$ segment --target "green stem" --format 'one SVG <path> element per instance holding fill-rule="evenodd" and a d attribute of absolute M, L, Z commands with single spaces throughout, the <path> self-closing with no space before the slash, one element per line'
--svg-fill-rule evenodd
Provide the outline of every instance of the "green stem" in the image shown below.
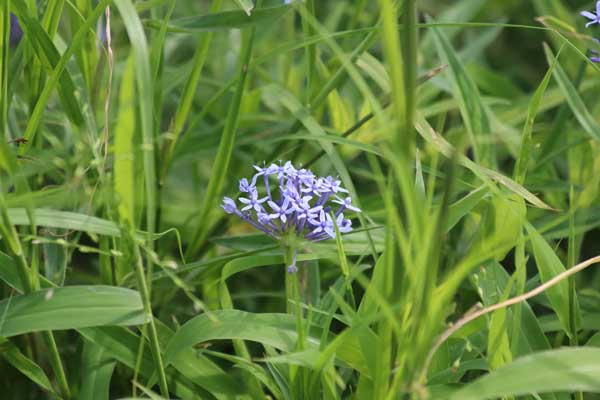
<path fill-rule="evenodd" d="M 151 306 L 149 294 L 142 263 L 142 259 L 137 245 L 134 245 L 135 256 L 136 260 L 135 265 L 135 271 L 138 288 L 143 304 L 145 314 L 148 316 L 149 320 L 148 324 L 149 330 L 149 337 L 151 349 L 155 364 L 155 368 L 158 375 L 159 381 L 158 381 L 161 393 L 164 397 L 168 397 L 169 393 L 159 342 Z"/>
<path fill-rule="evenodd" d="M 56 342 L 53 335 L 52 331 L 43 331 L 42 336 L 48 348 L 49 352 L 50 364 L 55 374 L 58 384 L 61 395 L 66 399 L 70 398 L 70 391 L 68 383 L 66 376 L 59 353 Z"/>
<path fill-rule="evenodd" d="M 295 262 L 295 255 L 297 250 L 295 246 L 288 244 L 283 244 L 285 280 L 286 286 L 286 312 L 289 314 L 294 314 L 296 318 L 296 327 L 298 338 L 296 345 L 296 351 L 302 351 L 305 346 L 305 338 L 302 315 L 302 309 L 299 291 L 299 274 L 297 270 L 291 272 L 287 269 Z M 294 397 L 301 397 L 302 393 L 303 381 L 304 376 L 301 369 L 296 365 L 290 365 L 289 375 L 292 383 L 292 393 L 294 393 Z"/>
<path fill-rule="evenodd" d="M 294 301 L 296 305 L 295 311 L 298 337 L 297 351 L 298 349 L 300 351 L 304 349 L 304 341 L 305 339 L 302 316 L 302 308 L 300 299 L 299 288 L 299 282 L 298 273 L 296 272 L 291 274 L 287 274 L 292 276 L 292 290 Z"/>
<path fill-rule="evenodd" d="M 145 346 L 145 338 L 147 333 L 146 330 L 146 326 L 144 325 L 141 330 L 140 338 L 138 347 L 133 379 L 134 382 L 139 382 L 138 377 L 139 377 L 139 373 L 143 359 L 143 355 Z M 137 392 L 138 386 L 134 384 L 132 387 L 132 397 L 137 398 Z"/>
<path fill-rule="evenodd" d="M 286 281 L 286 309 L 287 313 L 294 313 L 296 317 L 298 336 L 298 350 L 302 350 L 304 346 L 304 331 L 302 317 L 302 308 L 299 287 L 299 275 L 298 271 L 290 273 L 287 268 L 295 262 L 295 254 L 297 251 L 295 247 L 290 245 L 284 245 L 284 259 L 286 274 L 285 283 Z M 295 309 L 291 307 L 295 305 Z"/>
<path fill-rule="evenodd" d="M 291 314 L 292 312 L 292 304 L 290 300 L 294 299 L 294 291 L 293 282 L 294 278 L 293 274 L 288 273 L 287 269 L 291 264 L 293 262 L 294 248 L 288 245 L 283 245 L 284 261 L 285 278 L 286 298 L 286 313 Z"/>

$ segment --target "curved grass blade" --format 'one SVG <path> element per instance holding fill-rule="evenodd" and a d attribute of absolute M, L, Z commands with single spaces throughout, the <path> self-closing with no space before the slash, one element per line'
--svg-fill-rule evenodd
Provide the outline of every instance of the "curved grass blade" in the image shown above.
<path fill-rule="evenodd" d="M 490 122 L 485 108 L 482 102 L 478 88 L 468 75 L 463 65 L 452 48 L 448 40 L 437 28 L 432 28 L 433 37 L 440 56 L 450 67 L 454 91 L 458 94 L 457 98 L 462 117 L 472 142 L 473 150 L 475 157 L 477 163 L 482 163 L 487 166 L 493 167 L 496 162 L 494 151 L 494 144 L 488 142 L 491 135 L 491 131 Z"/>
<path fill-rule="evenodd" d="M 273 7 L 267 7 L 259 9 L 255 9 L 250 15 L 243 11 L 227 11 L 205 15 L 188 17 L 172 20 L 169 24 L 167 29 L 171 32 L 185 32 L 189 33 L 233 29 L 240 29 L 265 24 L 272 24 L 274 21 L 293 9 L 291 6 L 285 5 Z M 146 23 L 147 25 L 158 30 L 163 22 L 151 20 Z"/>
<path fill-rule="evenodd" d="M 200 223 L 193 236 L 186 255 L 192 255 L 196 253 L 204 241 L 210 228 L 210 224 L 209 217 L 216 204 L 218 195 L 222 188 L 232 155 L 236 137 L 236 133 L 239 121 L 240 109 L 241 102 L 245 89 L 254 42 L 255 29 L 251 29 L 243 46 L 240 59 L 239 76 L 235 93 L 230 105 L 217 152 L 213 168 L 213 172 L 209 180 L 200 212 Z M 253 15 L 255 15 L 261 10 L 257 10 Z"/>
<path fill-rule="evenodd" d="M 493 181 L 497 182 L 524 199 L 531 204 L 542 209 L 552 210 L 552 208 L 520 184 L 496 171 L 479 165 L 463 155 L 459 155 L 457 159 L 460 164 L 473 172 L 478 177 L 488 184 Z M 422 114 L 417 113 L 415 126 L 419 134 L 445 156 L 450 158 L 455 151 L 451 144 L 434 130 Z"/>

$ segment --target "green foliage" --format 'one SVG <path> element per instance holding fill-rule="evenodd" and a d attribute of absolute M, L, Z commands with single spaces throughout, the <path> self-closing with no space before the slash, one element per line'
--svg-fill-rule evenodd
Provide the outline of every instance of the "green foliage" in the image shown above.
<path fill-rule="evenodd" d="M 0 323 L 0 385 L 3 398 L 362 399 L 583 399 L 600 394 L 600 339 L 599 272 L 590 267 L 559 281 L 570 267 L 598 254 L 600 175 L 598 69 L 585 52 L 600 48 L 579 12 L 596 4 L 563 0 L 520 2 L 380 0 L 336 1 L 109 0 L 33 1 L 0 1 Z M 222 196 L 238 197 L 238 180 L 264 161 L 290 160 L 324 175 L 338 176 L 362 212 L 353 219 L 354 232 L 320 243 L 278 243 L 221 211 Z M 490 307 L 551 283 L 532 298 L 467 319 L 482 306 Z M 11 14 L 18 18 L 24 34 L 17 43 L 11 34 Z M 285 271 L 297 251 L 297 274 Z"/>

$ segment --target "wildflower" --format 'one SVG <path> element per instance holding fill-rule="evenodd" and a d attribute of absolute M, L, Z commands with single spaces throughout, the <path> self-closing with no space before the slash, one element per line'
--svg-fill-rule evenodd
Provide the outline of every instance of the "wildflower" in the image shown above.
<path fill-rule="evenodd" d="M 600 1 L 597 1 L 596 6 L 596 13 L 585 11 L 584 11 L 579 14 L 591 20 L 584 26 L 588 27 L 595 24 L 600 24 Z"/>
<path fill-rule="evenodd" d="M 585 26 L 588 27 L 594 24 L 600 24 L 600 1 L 597 1 L 596 6 L 596 13 L 585 11 L 579 13 L 590 20 Z M 589 50 L 592 55 L 589 60 L 595 63 L 600 63 L 600 53 L 595 50 Z M 600 44 L 600 40 L 595 38 L 593 39 L 595 42 Z"/>
<path fill-rule="evenodd" d="M 20 41 L 23 35 L 23 32 L 18 19 L 15 15 L 11 13 L 10 16 L 10 31 L 9 40 L 10 46 L 16 46 Z"/>
<path fill-rule="evenodd" d="M 254 166 L 256 172 L 251 179 L 244 178 L 239 181 L 239 189 L 243 194 L 238 200 L 242 208 L 238 208 L 236 201 L 228 197 L 224 197 L 222 207 L 226 213 L 236 215 L 256 228 L 280 241 L 289 236 L 299 237 L 316 242 L 336 237 L 335 225 L 340 233 L 346 233 L 352 231 L 352 222 L 344 216 L 344 211 L 361 212 L 361 210 L 353 205 L 350 197 L 342 198 L 338 195 L 349 192 L 341 186 L 341 181 L 331 176 L 318 177 L 311 171 L 304 168 L 298 169 L 289 161 L 283 164 L 272 164 L 268 166 Z M 291 273 L 297 270 L 295 264 L 296 256 L 295 253 L 292 262 L 287 271 Z M 259 190 L 258 185 L 262 181 L 264 188 Z M 274 180 L 278 184 L 271 186 Z M 337 210 L 332 209 L 338 204 Z"/>

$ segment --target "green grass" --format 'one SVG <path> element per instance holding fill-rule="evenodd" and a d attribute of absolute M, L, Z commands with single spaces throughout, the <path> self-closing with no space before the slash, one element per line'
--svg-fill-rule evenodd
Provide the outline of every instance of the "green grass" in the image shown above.
<path fill-rule="evenodd" d="M 380 0 L 292 1 L 101 0 L 3 0 L 0 4 L 0 194 L 0 381 L 3 398 L 111 399 L 118 398 L 245 399 L 600 399 L 600 275 L 596 268 L 600 222 L 600 103 L 597 96 L 600 68 L 587 58 L 598 26 L 587 28 L 578 11 L 594 9 L 593 1 L 562 0 L 522 2 Z M 297 275 L 286 274 L 298 242 L 277 243 L 219 208 L 223 196 L 236 197 L 240 178 L 250 176 L 261 161 L 293 160 L 320 175 L 338 175 L 362 211 L 354 220 L 354 231 L 334 240 L 300 244 Z M 18 17 L 24 33 L 18 45 L 10 43 L 10 13 Z"/>

